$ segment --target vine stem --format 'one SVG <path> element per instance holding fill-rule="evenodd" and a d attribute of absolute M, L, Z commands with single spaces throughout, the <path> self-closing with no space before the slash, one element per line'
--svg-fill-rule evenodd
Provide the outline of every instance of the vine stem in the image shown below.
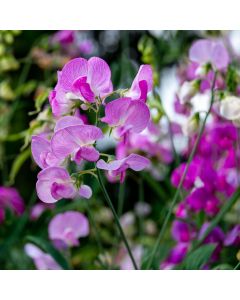
<path fill-rule="evenodd" d="M 132 253 L 130 248 L 126 237 L 122 228 L 117 214 L 115 210 L 111 200 L 105 187 L 102 180 L 101 173 L 99 169 L 97 169 L 97 175 L 100 186 L 104 195 L 106 201 L 110 208 L 112 212 L 117 226 L 120 234 L 125 245 L 135 270 L 138 270 L 138 268 Z"/>
<path fill-rule="evenodd" d="M 174 206 L 175 206 L 181 191 L 182 186 L 192 160 L 193 159 L 199 144 L 203 133 L 205 128 L 206 123 L 209 115 L 211 111 L 214 100 L 214 88 L 216 80 L 217 72 L 215 72 L 211 88 L 211 99 L 209 108 L 206 114 L 193 147 L 188 159 L 186 166 L 183 173 L 177 189 L 174 196 L 169 208 L 168 212 L 165 218 L 161 229 L 156 242 L 147 264 L 146 267 L 148 270 L 151 266 L 154 258 L 155 257 L 158 250 L 160 244 L 167 228 Z"/>

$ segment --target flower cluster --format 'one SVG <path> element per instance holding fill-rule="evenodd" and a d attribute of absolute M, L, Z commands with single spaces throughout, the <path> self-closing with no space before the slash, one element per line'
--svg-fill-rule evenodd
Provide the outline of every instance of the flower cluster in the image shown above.
<path fill-rule="evenodd" d="M 188 133 L 189 141 L 182 157 L 188 158 L 198 139 L 202 113 L 209 114 L 206 112 L 195 111 L 193 103 L 195 97 L 204 94 L 210 99 L 214 95 L 212 103 L 208 102 L 209 112 L 211 116 L 207 123 L 201 136 L 192 160 L 188 162 L 181 163 L 172 173 L 171 180 L 173 186 L 182 190 L 182 199 L 175 209 L 175 219 L 172 224 L 172 237 L 177 243 L 161 266 L 162 269 L 174 268 L 177 264 L 181 263 L 192 246 L 193 241 L 201 240 L 211 221 L 218 213 L 223 206 L 238 188 L 240 177 L 238 160 L 240 152 L 238 145 L 239 134 L 238 129 L 234 126 L 239 120 L 239 114 L 238 86 L 231 90 L 232 83 L 236 78 L 229 79 L 229 74 L 232 70 L 230 55 L 223 44 L 219 41 L 211 40 L 199 40 L 192 45 L 189 52 L 189 64 L 179 72 L 180 78 L 180 88 L 176 98 L 175 106 L 176 112 L 187 116 L 191 115 L 191 121 L 198 113 L 198 119 L 195 118 L 195 129 L 189 128 L 194 125 L 188 122 Z M 239 225 L 235 225 L 227 234 L 218 224 L 203 240 L 203 244 L 215 243 L 216 247 L 208 264 L 218 261 L 223 246 L 239 246 Z M 203 268 L 209 268 L 206 264 Z M 235 121 L 233 125 L 230 121 Z"/>
<path fill-rule="evenodd" d="M 125 89 L 123 97 L 106 103 L 108 97 L 115 94 L 111 80 L 111 70 L 105 61 L 97 57 L 93 57 L 88 60 L 81 58 L 77 58 L 68 62 L 58 74 L 58 81 L 56 86 L 49 96 L 50 103 L 54 118 L 54 127 L 47 129 L 39 135 L 33 136 L 31 146 L 33 158 L 42 170 L 38 175 L 38 179 L 36 187 L 39 198 L 45 203 L 53 203 L 63 198 L 68 198 L 72 199 L 78 196 L 90 198 L 92 194 L 91 188 L 83 183 L 81 176 L 89 171 L 79 171 L 85 162 L 95 163 L 95 168 L 88 173 L 94 173 L 97 168 L 108 171 L 111 176 L 118 177 L 123 181 L 128 168 L 138 172 L 149 165 L 149 159 L 133 153 L 118 160 L 105 161 L 98 158 L 102 155 L 96 148 L 96 142 L 104 137 L 104 133 L 98 125 L 100 121 L 107 124 L 111 130 L 117 131 L 119 143 L 128 143 L 130 133 L 140 133 L 148 126 L 150 119 L 150 113 L 146 102 L 148 93 L 152 90 L 152 74 L 151 67 L 147 65 L 142 65 L 130 89 Z M 82 112 L 90 110 L 96 112 L 96 125 L 87 124 L 79 114 L 79 108 Z M 75 163 L 75 172 L 70 175 L 67 169 L 71 161 Z M 99 117 L 99 111 L 102 106 L 105 110 L 105 116 Z"/>

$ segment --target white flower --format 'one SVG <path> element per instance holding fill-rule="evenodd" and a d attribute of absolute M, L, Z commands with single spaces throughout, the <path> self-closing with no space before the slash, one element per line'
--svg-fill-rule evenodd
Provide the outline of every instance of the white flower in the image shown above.
<path fill-rule="evenodd" d="M 196 114 L 187 119 L 185 123 L 182 126 L 182 131 L 185 136 L 191 136 L 197 131 L 199 123 L 199 116 L 200 115 Z"/>
<path fill-rule="evenodd" d="M 240 125 L 240 98 L 235 96 L 228 96 L 228 97 L 221 101 L 220 108 L 220 115 L 228 120 L 233 121 L 234 124 L 239 127 Z"/>
<path fill-rule="evenodd" d="M 196 91 L 196 89 L 193 82 L 189 82 L 187 81 L 183 83 L 183 84 L 180 88 L 178 94 L 179 99 L 181 104 L 185 104 L 186 103 L 195 95 Z"/>

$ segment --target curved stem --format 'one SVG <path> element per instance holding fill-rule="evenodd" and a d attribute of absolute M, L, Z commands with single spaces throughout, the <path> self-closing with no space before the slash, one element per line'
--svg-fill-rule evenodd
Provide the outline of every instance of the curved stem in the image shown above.
<path fill-rule="evenodd" d="M 110 198 L 104 185 L 102 180 L 101 173 L 99 169 L 97 169 L 97 175 L 100 186 L 104 195 L 106 201 L 110 208 L 112 212 L 117 226 L 120 234 L 125 245 L 135 270 L 138 270 L 138 268 L 133 256 L 127 240 L 122 228 L 117 214 L 112 203 Z"/>
<path fill-rule="evenodd" d="M 160 244 L 167 228 L 168 223 L 170 219 L 173 209 L 176 204 L 181 191 L 182 186 L 192 160 L 193 159 L 197 149 L 200 142 L 200 140 L 204 131 L 206 123 L 212 107 L 214 100 L 214 88 L 216 80 L 216 76 L 217 74 L 215 71 L 212 84 L 211 91 L 211 100 L 209 108 L 206 114 L 196 140 L 193 147 L 188 159 L 186 166 L 183 173 L 177 189 L 174 196 L 169 208 L 168 212 L 165 218 L 161 229 L 156 242 L 153 249 L 146 267 L 148 269 L 151 267 L 153 260 L 158 250 Z"/>

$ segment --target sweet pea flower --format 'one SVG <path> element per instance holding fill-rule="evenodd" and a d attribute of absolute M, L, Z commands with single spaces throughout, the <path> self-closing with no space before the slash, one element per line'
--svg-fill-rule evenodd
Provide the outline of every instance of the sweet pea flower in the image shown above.
<path fill-rule="evenodd" d="M 5 215 L 5 209 L 8 208 L 12 211 L 17 215 L 19 216 L 24 212 L 25 206 L 23 200 L 17 190 L 14 188 L 7 187 L 1 186 L 0 189 L 0 223 L 4 221 Z"/>
<path fill-rule="evenodd" d="M 116 263 L 120 265 L 120 269 L 123 270 L 134 270 L 134 267 L 128 253 L 127 252 L 125 248 L 121 248 L 118 254 L 116 259 Z M 133 247 L 132 248 L 131 250 L 134 257 L 136 263 L 139 269 L 141 266 L 141 261 L 143 254 L 143 250 L 142 246 L 138 245 Z"/>
<path fill-rule="evenodd" d="M 73 183 L 73 181 L 70 176 L 66 169 L 59 167 L 50 167 L 41 171 L 38 175 L 38 180 L 36 186 L 38 196 L 43 202 L 48 203 L 54 203 L 63 198 L 74 198 L 77 194 L 77 190 Z"/>
<path fill-rule="evenodd" d="M 58 71 L 58 80 L 57 84 L 53 90 L 49 93 L 49 102 L 51 106 L 53 115 L 56 117 L 66 114 L 70 112 L 72 107 L 74 104 L 74 102 L 70 99 L 67 96 L 65 92 L 61 86 L 59 84 L 62 72 Z"/>
<path fill-rule="evenodd" d="M 102 118 L 101 121 L 107 123 L 111 127 L 118 128 L 119 132 L 118 131 L 119 136 L 122 136 L 132 132 L 135 133 L 139 133 L 145 129 L 148 125 L 150 118 L 150 114 L 149 110 L 147 106 L 144 102 L 140 101 L 135 101 L 129 98 L 119 98 L 107 104 L 105 110 L 105 117 Z"/>
<path fill-rule="evenodd" d="M 240 244 L 240 225 L 235 225 L 237 226 L 234 226 L 232 230 L 225 236 L 224 245 L 226 246 L 230 246 L 234 245 L 235 246 L 239 246 Z"/>
<path fill-rule="evenodd" d="M 52 152 L 50 141 L 44 137 L 40 135 L 35 135 L 33 136 L 32 137 L 31 146 L 31 150 L 33 158 L 37 165 L 42 169 L 52 166 L 56 166 L 60 164 L 61 162 Z"/>
<path fill-rule="evenodd" d="M 186 243 L 191 241 L 191 239 L 195 237 L 195 232 L 190 224 L 176 220 L 175 220 L 172 225 L 172 230 L 171 232 L 174 239 L 178 242 Z"/>
<path fill-rule="evenodd" d="M 116 177 L 116 176 L 120 175 L 120 182 L 122 183 L 124 180 L 126 174 L 126 170 L 129 168 L 135 171 L 140 171 L 147 167 L 150 163 L 149 159 L 146 158 L 137 154 L 130 154 L 130 155 L 122 159 L 118 160 L 114 160 L 108 163 L 107 163 L 103 160 L 102 159 L 97 162 L 96 166 L 100 169 L 106 170 L 108 171 L 110 176 Z"/>
<path fill-rule="evenodd" d="M 152 69 L 150 65 L 141 65 L 137 74 L 134 80 L 130 89 L 126 94 L 125 92 L 126 97 L 129 97 L 134 100 L 141 100 L 146 101 L 148 93 L 152 91 L 153 85 L 153 74 Z"/>
<path fill-rule="evenodd" d="M 53 152 L 56 157 L 60 159 L 64 159 L 70 155 L 74 161 L 78 164 L 80 164 L 82 160 L 85 160 L 93 162 L 98 160 L 99 156 L 99 152 L 94 148 L 94 143 L 99 139 L 103 137 L 103 133 L 98 127 L 91 125 L 73 125 L 57 130 L 54 134 L 51 140 L 51 147 Z"/>
<path fill-rule="evenodd" d="M 220 104 L 220 115 L 226 119 L 231 121 L 238 127 L 240 127 L 240 97 L 233 96 L 229 96 L 222 100 Z"/>
<path fill-rule="evenodd" d="M 227 51 L 225 47 L 222 42 L 218 41 L 203 39 L 195 42 L 190 49 L 189 53 L 189 57 L 191 61 L 198 63 L 200 65 L 204 65 L 209 63 L 215 68 L 219 70 L 223 70 L 224 69 L 228 66 L 229 62 L 229 56 Z"/>
<path fill-rule="evenodd" d="M 88 60 L 81 58 L 76 58 L 68 62 L 63 68 L 58 82 L 61 89 L 67 94 L 67 98 L 79 99 L 91 103 L 95 101 L 95 97 L 101 97 L 102 99 L 112 92 L 111 71 L 107 63 L 102 59 L 97 57 L 93 57 Z"/>
<path fill-rule="evenodd" d="M 73 211 L 68 211 L 61 214 L 56 215 L 51 221 L 48 228 L 49 237 L 54 243 L 58 248 L 64 248 L 68 246 L 71 247 L 79 245 L 79 237 L 86 237 L 89 233 L 89 224 L 88 220 L 82 213 Z"/>
<path fill-rule="evenodd" d="M 211 257 L 212 262 L 213 261 L 216 261 L 219 257 L 223 244 L 225 236 L 223 231 L 222 230 L 219 226 L 217 226 L 212 229 L 212 230 L 203 241 L 204 244 L 208 244 L 211 243 L 216 244 L 216 247 Z M 200 229 L 198 238 L 201 239 L 203 235 L 207 229 L 209 225 L 209 223 L 204 223 Z"/>
<path fill-rule="evenodd" d="M 165 261 L 161 263 L 160 268 L 161 269 L 172 269 L 178 264 L 182 262 L 186 255 L 189 247 L 189 244 L 185 243 L 180 243 L 171 249 L 171 250 L 169 255 Z"/>
<path fill-rule="evenodd" d="M 56 42 L 59 43 L 64 46 L 67 45 L 72 44 L 74 41 L 74 30 L 61 30 L 57 32 L 53 35 L 52 41 L 56 43 Z"/>
<path fill-rule="evenodd" d="M 29 243 L 27 244 L 26 244 L 24 249 L 26 254 L 31 258 L 33 259 L 35 265 L 38 270 L 60 270 L 62 269 L 52 257 L 48 254 L 44 252 L 36 246 L 30 243 Z"/>

